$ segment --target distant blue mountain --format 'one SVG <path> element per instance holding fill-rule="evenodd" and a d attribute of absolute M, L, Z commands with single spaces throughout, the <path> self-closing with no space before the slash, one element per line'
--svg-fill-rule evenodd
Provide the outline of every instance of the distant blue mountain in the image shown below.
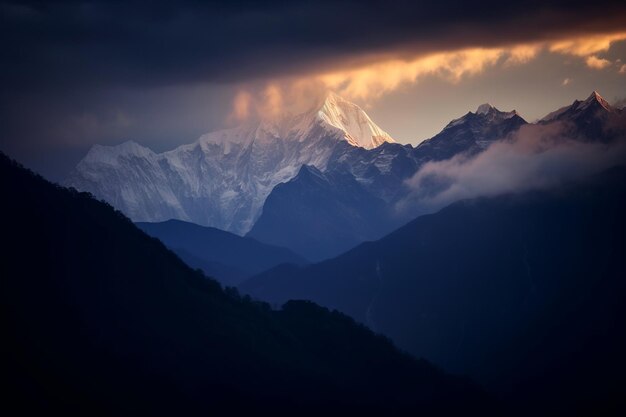
<path fill-rule="evenodd" d="M 336 170 L 323 173 L 314 167 L 305 165 L 300 170 L 297 176 L 289 182 L 277 185 L 266 201 L 262 215 L 248 235 L 268 243 L 289 247 L 313 260 L 321 260 L 345 251 L 363 241 L 378 238 L 391 228 L 385 202 L 365 190 L 349 172 Z"/>
<path fill-rule="evenodd" d="M 159 239 L 169 248 L 175 252 L 190 266 L 201 269 L 209 276 L 213 277 L 225 285 L 235 286 L 247 278 L 283 263 L 289 263 L 297 265 L 303 265 L 309 263 L 304 258 L 287 249 L 262 243 L 250 238 L 241 237 L 232 233 L 179 220 L 170 220 L 165 222 L 153 223 L 135 223 L 138 227 L 148 234 Z"/>
<path fill-rule="evenodd" d="M 623 404 L 622 378 L 626 373 L 626 302 L 626 170 L 617 169 L 583 183 L 570 185 L 556 190 L 478 199 L 456 203 L 435 214 L 420 217 L 380 240 L 364 243 L 336 258 L 301 268 L 283 265 L 252 278 L 239 287 L 243 292 L 278 305 L 290 299 L 307 299 L 348 314 L 376 331 L 391 337 L 399 346 L 415 355 L 426 358 L 450 371 L 468 374 L 517 403 L 523 408 L 543 404 L 547 415 L 556 408 L 561 415 L 595 414 L 598 403 L 609 408 Z"/>

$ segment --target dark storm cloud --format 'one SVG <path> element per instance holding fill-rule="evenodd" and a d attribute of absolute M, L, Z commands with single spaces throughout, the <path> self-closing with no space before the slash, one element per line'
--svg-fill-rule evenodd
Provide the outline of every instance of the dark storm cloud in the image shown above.
<path fill-rule="evenodd" d="M 625 29 L 626 4 L 606 1 L 507 1 L 469 2 L 465 0 L 442 0 L 434 2 L 398 1 L 223 1 L 10 1 L 0 0 L 0 149 L 52 179 L 61 179 L 93 143 L 116 143 L 130 138 L 160 150 L 193 140 L 202 133 L 220 127 L 230 111 L 233 96 L 240 83 L 264 85 L 263 79 L 312 74 L 368 63 L 391 57 L 412 59 L 421 53 L 477 46 L 486 47 Z"/>
<path fill-rule="evenodd" d="M 520 2 L 503 1 L 471 2 L 456 0 L 432 2 L 398 1 L 389 2 L 357 1 L 275 1 L 271 2 L 249 1 L 204 2 L 200 1 L 46 1 L 0 2 L 0 76 L 4 89 L 34 89 L 75 86 L 93 87 L 112 84 L 149 85 L 167 85 L 200 81 L 239 81 L 270 74 L 274 76 L 367 59 L 373 55 L 402 51 L 412 54 L 433 50 L 477 45 L 486 46 L 504 43 L 548 38 L 565 34 L 608 30 L 625 25 L 626 6 L 617 2 L 540 1 Z"/>

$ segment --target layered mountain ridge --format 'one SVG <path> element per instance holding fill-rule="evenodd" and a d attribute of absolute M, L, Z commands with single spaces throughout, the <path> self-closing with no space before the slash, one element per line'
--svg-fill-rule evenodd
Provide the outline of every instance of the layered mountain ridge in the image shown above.
<path fill-rule="evenodd" d="M 7 200 L 0 206 L 3 250 L 0 278 L 3 339 L 1 364 L 5 409 L 17 410 L 16 415 L 113 416 L 185 416 L 269 414 L 275 416 L 338 414 L 369 414 L 452 416 L 469 410 L 476 415 L 500 415 L 493 400 L 474 384 L 445 374 L 426 362 L 416 360 L 395 349 L 387 339 L 377 336 L 345 316 L 306 302 L 290 302 L 279 311 L 238 296 L 234 290 L 224 291 L 217 282 L 190 268 L 158 241 L 144 234 L 123 215 L 86 194 L 56 186 L 16 164 L 0 152 L 0 190 Z"/>
<path fill-rule="evenodd" d="M 626 339 L 623 335 L 626 258 L 626 170 L 622 159 L 626 136 L 626 114 L 594 92 L 585 100 L 577 100 L 530 125 L 516 111 L 504 112 L 487 103 L 451 122 L 438 134 L 415 147 L 396 143 L 358 107 L 333 94 L 310 112 L 206 134 L 196 142 L 160 154 L 131 141 L 112 147 L 94 145 L 67 183 L 94 194 L 137 220 L 137 216 L 171 220 L 161 223 L 134 223 L 85 193 L 53 186 L 0 155 L 1 183 L 8 198 L 3 206 L 7 255 L 3 271 L 8 317 L 18 324 L 9 328 L 8 378 L 15 388 L 8 395 L 27 405 L 30 398 L 78 399 L 78 406 L 102 403 L 117 412 L 119 398 L 135 398 L 133 405 L 171 415 L 180 403 L 204 413 L 216 405 L 251 407 L 285 405 L 284 410 L 302 409 L 314 395 L 321 403 L 384 414 L 389 405 L 440 415 L 441 403 L 473 415 L 471 399 L 476 396 L 482 409 L 484 398 L 469 384 L 459 384 L 426 364 L 414 362 L 343 315 L 313 305 L 309 300 L 339 311 L 391 339 L 406 352 L 430 360 L 447 371 L 468 375 L 484 384 L 523 415 L 622 415 Z M 535 132 L 551 133 L 545 148 L 576 150 L 574 165 L 598 157 L 581 153 L 602 148 L 612 156 L 608 171 L 540 187 L 458 201 L 432 214 L 399 216 L 393 208 L 407 196 L 409 183 L 427 194 L 440 184 L 408 182 L 420 169 L 498 159 L 497 150 L 521 144 Z M 222 282 L 276 306 L 288 302 L 281 311 L 240 296 L 186 266 L 182 262 L 223 276 Z M 480 174 L 505 177 L 516 168 L 506 163 L 501 170 L 480 169 Z M 162 240 L 179 258 L 136 228 Z M 242 237 L 194 223 L 209 224 L 247 236 Z M 550 172 L 563 158 L 548 159 Z M 543 150 L 523 157 L 541 159 Z"/>
<path fill-rule="evenodd" d="M 229 286 L 235 286 L 247 278 L 278 265 L 285 263 L 303 265 L 309 262 L 287 249 L 268 245 L 249 238 L 242 237 L 222 230 L 203 226 L 178 220 L 169 220 L 164 222 L 150 223 L 136 223 L 136 226 L 149 235 L 159 239 L 191 267 L 198 268 L 224 285 Z"/>
<path fill-rule="evenodd" d="M 620 166 L 583 181 L 576 181 L 549 191 L 536 191 L 459 201 L 433 214 L 421 216 L 379 240 L 363 243 L 337 257 L 304 267 L 281 265 L 252 278 L 239 287 L 244 293 L 277 305 L 291 299 L 306 299 L 343 312 L 393 340 L 403 349 L 415 355 L 427 358 L 451 372 L 469 375 L 519 406 L 520 415 L 622 415 L 624 407 L 621 387 L 626 366 L 622 353 L 626 345 L 623 330 L 625 323 L 626 224 L 623 213 L 626 208 L 626 168 Z"/>
<path fill-rule="evenodd" d="M 317 261 L 333 257 L 364 241 L 377 239 L 410 220 L 411 216 L 396 212 L 394 207 L 407 193 L 406 181 L 426 162 L 446 159 L 461 153 L 475 154 L 487 148 L 493 142 L 504 138 L 527 123 L 515 111 L 503 112 L 490 105 L 486 104 L 480 106 L 476 112 L 470 112 L 448 124 L 441 133 L 415 147 L 386 142 L 371 150 L 344 145 L 337 147 L 322 174 L 326 181 L 307 181 L 308 171 L 302 171 L 293 179 L 274 188 L 266 200 L 261 215 L 249 233 L 252 237 L 271 244 L 288 247 L 313 261 Z"/>

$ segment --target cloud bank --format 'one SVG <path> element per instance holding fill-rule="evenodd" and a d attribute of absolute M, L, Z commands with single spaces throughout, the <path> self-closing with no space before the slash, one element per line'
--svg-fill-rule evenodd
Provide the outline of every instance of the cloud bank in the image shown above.
<path fill-rule="evenodd" d="M 0 76 L 5 88 L 16 89 L 127 85 L 168 85 L 193 82 L 242 82 L 261 77 L 294 76 L 313 73 L 324 74 L 392 59 L 410 60 L 442 51 L 470 50 L 478 45 L 487 48 L 560 40 L 550 48 L 567 53 L 588 55 L 608 47 L 591 38 L 625 29 L 626 7 L 623 2 L 600 0 L 594 2 L 554 0 L 521 2 L 444 0 L 430 3 L 406 1 L 384 2 L 367 0 L 273 1 L 212 1 L 182 0 L 175 2 L 160 0 L 48 0 L 0 1 Z M 589 45 L 568 42 L 577 36 L 589 39 Z"/>
<path fill-rule="evenodd" d="M 608 144 L 597 142 L 584 142 L 568 136 L 569 129 L 561 122 L 545 125 L 525 125 L 512 137 L 504 141 L 495 142 L 483 152 L 473 157 L 458 155 L 449 160 L 426 163 L 406 184 L 410 190 L 409 196 L 397 205 L 398 213 L 414 216 L 435 211 L 455 201 L 470 198 L 552 188 L 599 173 L 616 165 L 626 165 L 626 137 Z M 624 133 L 626 126 L 621 126 Z"/>

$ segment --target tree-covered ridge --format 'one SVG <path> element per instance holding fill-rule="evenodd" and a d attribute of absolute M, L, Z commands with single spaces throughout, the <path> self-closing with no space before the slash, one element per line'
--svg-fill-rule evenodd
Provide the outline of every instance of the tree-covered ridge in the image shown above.
<path fill-rule="evenodd" d="M 53 185 L 2 155 L 0 159 L 1 224 L 3 251 L 0 282 L 2 298 L 3 355 L 4 406 L 19 410 L 24 414 L 59 412 L 71 415 L 181 415 L 250 411 L 279 414 L 324 414 L 367 413 L 441 415 L 463 412 L 490 414 L 492 403 L 474 384 L 444 374 L 426 362 L 416 360 L 396 350 L 388 340 L 374 334 L 343 315 L 305 302 L 289 302 L 281 311 L 273 311 L 267 305 L 239 297 L 234 289 L 224 290 L 217 282 L 188 267 L 159 241 L 144 234 L 119 212 L 83 193 Z"/>

